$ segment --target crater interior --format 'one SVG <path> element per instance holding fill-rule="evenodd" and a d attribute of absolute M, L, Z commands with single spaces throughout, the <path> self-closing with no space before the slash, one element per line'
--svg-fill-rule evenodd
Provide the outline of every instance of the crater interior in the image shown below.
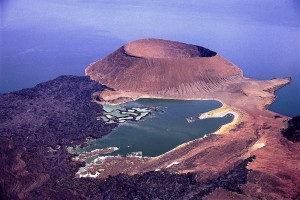
<path fill-rule="evenodd" d="M 130 42 L 124 46 L 125 53 L 131 56 L 147 58 L 183 58 L 204 57 L 211 57 L 216 55 L 216 53 L 208 49 L 199 46 L 193 45 L 177 42 L 159 39 L 140 39 L 142 40 L 138 40 L 131 42 Z"/>

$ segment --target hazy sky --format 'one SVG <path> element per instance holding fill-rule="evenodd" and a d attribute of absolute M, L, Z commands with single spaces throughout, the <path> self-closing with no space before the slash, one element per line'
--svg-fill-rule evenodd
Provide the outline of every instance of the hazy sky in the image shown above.
<path fill-rule="evenodd" d="M 117 38 L 128 40 L 147 36 L 151 37 L 175 37 L 179 35 L 184 35 L 191 36 L 203 33 L 202 30 L 214 32 L 222 30 L 221 35 L 231 34 L 241 28 L 241 22 L 245 23 L 245 26 L 251 26 L 251 23 L 260 23 L 264 26 L 278 26 L 282 25 L 294 27 L 299 27 L 300 23 L 300 4 L 298 0 L 280 0 L 276 1 L 270 0 L 261 1 L 255 0 L 247 1 L 233 0 L 229 1 L 221 0 L 199 1 L 200 0 L 184 1 L 179 0 L 165 1 L 155 0 L 150 1 L 128 0 L 130 1 L 118 0 L 96 1 L 76 0 L 67 0 L 63 1 L 55 0 L 50 1 L 34 0 L 11 0 L 2 2 L 2 9 L 3 27 L 13 29 L 31 28 L 34 29 L 54 30 L 84 28 L 103 34 L 103 32 Z"/>
<path fill-rule="evenodd" d="M 32 31 L 31 39 L 52 33 L 62 37 L 69 37 L 77 32 L 82 37 L 89 35 L 94 41 L 94 36 L 113 38 L 120 41 L 120 45 L 131 40 L 150 37 L 163 38 L 201 45 L 210 48 L 227 57 L 239 65 L 243 64 L 233 53 L 234 51 L 242 53 L 252 47 L 255 41 L 260 48 L 254 48 L 264 52 L 268 49 L 272 52 L 277 48 L 300 52 L 300 0 L 294 0 L 230 0 L 216 0 L 204 1 L 196 0 L 186 1 L 176 0 L 168 1 L 154 0 L 150 1 L 130 0 L 104 0 L 100 1 L 78 0 L 54 0 L 50 1 L 36 0 L 6 0 L 1 3 L 2 17 L 1 32 L 15 31 L 20 35 L 24 32 Z M 35 46 L 28 46 L 18 52 L 28 51 Z M 283 37 L 288 38 L 282 42 Z M 272 41 L 277 41 L 277 45 Z M 4 33 L 1 38 L 4 39 Z"/>

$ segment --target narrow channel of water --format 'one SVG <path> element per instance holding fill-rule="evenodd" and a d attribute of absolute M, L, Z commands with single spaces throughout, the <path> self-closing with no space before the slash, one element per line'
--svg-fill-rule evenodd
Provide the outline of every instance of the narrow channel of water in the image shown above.
<path fill-rule="evenodd" d="M 125 156 L 132 152 L 142 152 L 142 156 L 158 156 L 182 144 L 195 139 L 200 138 L 207 134 L 214 132 L 219 129 L 223 125 L 233 121 L 233 115 L 227 115 L 222 118 L 217 118 L 200 120 L 198 119 L 192 122 L 188 122 L 187 118 L 198 116 L 201 113 L 209 111 L 223 106 L 220 102 L 211 100 L 200 101 L 192 100 L 177 100 L 155 99 L 141 99 L 137 101 L 124 104 L 125 108 L 150 107 L 160 108 L 157 110 L 153 110 L 150 114 L 139 121 L 127 121 L 121 124 L 108 135 L 104 136 L 104 137 L 90 142 L 90 146 L 80 150 L 89 152 L 95 149 L 100 149 L 110 147 L 117 147 L 120 149 L 108 155 L 120 155 Z"/>

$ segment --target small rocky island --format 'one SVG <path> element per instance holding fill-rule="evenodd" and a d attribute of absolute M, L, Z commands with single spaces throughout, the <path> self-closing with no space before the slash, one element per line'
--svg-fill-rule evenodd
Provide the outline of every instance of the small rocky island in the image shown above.
<path fill-rule="evenodd" d="M 144 39 L 128 43 L 100 61 L 93 63 L 86 69 L 87 77 L 62 76 L 31 88 L 0 95 L 0 170 L 0 199 L 225 199 L 291 199 L 300 199 L 300 178 L 299 117 L 291 118 L 270 111 L 266 108 L 275 100 L 274 91 L 290 83 L 290 79 L 257 80 L 244 77 L 242 72 L 238 67 L 215 52 L 199 46 L 157 39 Z M 144 158 L 139 156 L 111 158 L 92 168 L 90 178 L 78 176 L 78 169 L 85 166 L 84 155 L 74 155 L 68 152 L 67 147 L 86 146 L 87 139 L 98 138 L 108 134 L 124 120 L 138 120 L 149 112 L 150 108 L 114 111 L 105 109 L 110 104 L 117 104 L 134 100 L 140 98 L 161 98 L 201 100 L 206 99 L 215 99 L 223 103 L 222 108 L 201 114 L 201 118 L 218 117 L 231 112 L 235 117 L 233 122 L 223 127 L 215 134 L 186 143 L 160 156 Z M 103 150 L 96 150 L 93 154 Z"/>

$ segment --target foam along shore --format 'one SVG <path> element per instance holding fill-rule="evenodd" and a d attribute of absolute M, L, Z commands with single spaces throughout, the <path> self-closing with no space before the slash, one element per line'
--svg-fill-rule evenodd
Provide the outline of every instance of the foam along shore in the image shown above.
<path fill-rule="evenodd" d="M 107 147 L 109 148 L 101 149 L 95 149 L 89 152 L 83 152 L 81 153 L 77 156 L 72 159 L 75 161 L 79 161 L 83 162 L 90 158 L 100 155 L 104 154 L 108 154 L 118 150 L 120 149 L 117 147 Z"/>
<path fill-rule="evenodd" d="M 97 178 L 102 173 L 100 172 L 105 170 L 100 168 L 103 163 L 104 163 L 106 159 L 113 158 L 120 158 L 120 156 L 97 156 L 97 158 L 93 159 L 94 160 L 90 163 L 85 163 L 87 164 L 83 167 L 79 168 L 79 169 L 76 174 L 77 177 L 79 178 L 84 177 Z"/>

